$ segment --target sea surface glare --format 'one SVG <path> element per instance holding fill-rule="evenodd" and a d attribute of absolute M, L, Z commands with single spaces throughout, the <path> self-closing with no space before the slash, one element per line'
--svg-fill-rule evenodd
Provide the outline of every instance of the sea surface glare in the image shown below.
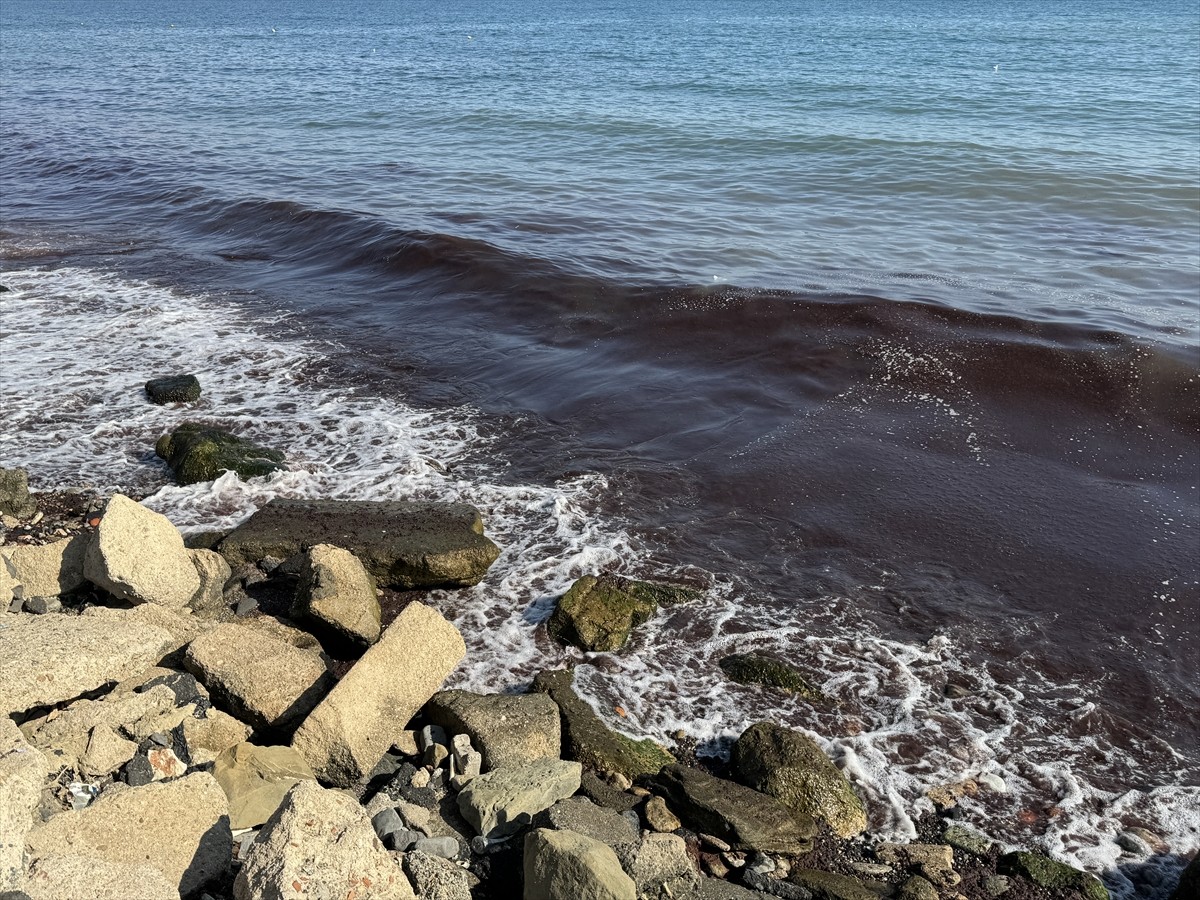
<path fill-rule="evenodd" d="M 286 2 L 4 0 L 0 5 L 0 284 L 0 463 L 27 466 L 35 488 L 89 484 L 138 492 L 185 530 L 232 526 L 274 495 L 474 502 L 504 553 L 482 585 L 429 598 L 463 630 L 470 651 L 451 682 L 480 691 L 520 687 L 541 669 L 576 662 L 578 686 L 612 726 L 668 743 L 679 728 L 717 754 L 748 725 L 765 718 L 809 731 L 854 780 L 879 835 L 912 836 L 931 787 L 992 775 L 1004 786 L 963 800 L 963 820 L 1009 844 L 1036 847 L 1102 876 L 1117 898 L 1167 897 L 1178 867 L 1200 844 L 1200 9 L 1193 0 L 710 0 Z M 621 653 L 584 655 L 557 646 L 540 626 L 575 577 L 601 570 L 684 581 L 705 590 L 701 600 L 662 612 Z M 173 487 L 152 443 L 184 416 L 213 421 L 287 452 L 291 471 L 266 480 Z M 756 648 L 795 664 L 833 700 L 824 707 L 725 680 L 718 659 Z M 196 409 L 151 407 L 140 392 L 150 376 L 195 371 L 205 388 Z M 1153 830 L 1171 849 L 1150 859 L 1125 851 L 1115 839 L 1131 826 Z"/>

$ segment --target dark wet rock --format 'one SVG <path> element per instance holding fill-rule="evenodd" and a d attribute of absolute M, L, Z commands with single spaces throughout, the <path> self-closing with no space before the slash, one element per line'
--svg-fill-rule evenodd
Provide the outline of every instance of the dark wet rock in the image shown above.
<path fill-rule="evenodd" d="M 1178 885 L 1169 900 L 1194 900 L 1200 896 L 1200 853 L 1198 853 L 1183 872 Z"/>
<path fill-rule="evenodd" d="M 912 876 L 901 886 L 898 896 L 898 900 L 939 900 L 939 894 L 937 888 L 926 878 L 919 876 Z"/>
<path fill-rule="evenodd" d="M 581 793 L 598 805 L 623 813 L 633 809 L 644 799 L 636 795 L 619 790 L 601 779 L 593 772 L 589 770 L 584 772 L 581 783 Z"/>
<path fill-rule="evenodd" d="M 722 658 L 718 664 L 729 679 L 742 684 L 755 684 L 778 689 L 814 700 L 823 699 L 821 692 L 809 684 L 795 668 L 756 651 L 743 654 L 735 654 Z"/>
<path fill-rule="evenodd" d="M 649 739 L 637 741 L 615 732 L 604 725 L 591 707 L 575 693 L 573 686 L 573 668 L 540 672 L 534 679 L 534 691 L 548 694 L 560 708 L 564 756 L 580 762 L 587 768 L 608 772 L 618 772 L 630 777 L 657 773 L 663 766 L 675 762 L 674 757 L 664 749 Z"/>
<path fill-rule="evenodd" d="M 450 734 L 468 734 L 472 744 L 481 753 L 484 767 L 489 770 L 545 758 L 559 758 L 561 748 L 561 726 L 559 708 L 551 697 L 540 693 L 520 695 L 499 694 L 483 695 L 460 690 L 438 692 L 426 703 L 425 712 L 430 721 L 441 726 Z"/>
<path fill-rule="evenodd" d="M 132 758 L 125 766 L 123 772 L 123 780 L 132 787 L 139 787 L 151 783 L 154 779 L 154 769 L 146 755 L 139 753 Z"/>
<path fill-rule="evenodd" d="M 774 798 L 736 783 L 717 778 L 701 770 L 679 765 L 666 766 L 657 776 L 646 779 L 647 786 L 664 797 L 685 825 L 726 841 L 736 849 L 797 854 L 810 851 L 812 845 L 808 839 L 817 834 L 817 827 L 811 818 L 797 815 Z"/>
<path fill-rule="evenodd" d="M 697 596 L 697 592 L 677 586 L 637 581 L 614 575 L 580 577 L 560 600 L 546 627 L 551 636 L 563 643 L 570 644 L 588 652 L 609 652 L 618 650 L 626 643 L 632 629 L 648 620 L 660 606 L 680 602 Z"/>
<path fill-rule="evenodd" d="M 171 433 L 160 437 L 155 446 L 156 455 L 165 460 L 172 470 L 178 485 L 187 485 L 214 480 L 226 471 L 233 471 L 243 480 L 268 475 L 284 468 L 284 454 L 279 451 L 258 446 L 222 429 L 193 422 L 186 422 Z"/>
<path fill-rule="evenodd" d="M 793 869 L 789 877 L 790 882 L 811 892 L 815 900 L 880 900 L 880 894 L 858 879 L 818 870 L 800 868 Z"/>
<path fill-rule="evenodd" d="M 801 817 L 823 820 L 841 837 L 851 837 L 864 831 L 867 826 L 865 810 L 846 777 L 811 739 L 798 732 L 763 721 L 748 728 L 732 748 L 731 761 L 734 777 L 743 784 L 776 798 Z"/>
<path fill-rule="evenodd" d="M 29 492 L 26 470 L 19 468 L 11 469 L 0 467 L 0 514 L 11 516 L 19 519 L 31 516 L 36 512 L 37 506 Z"/>
<path fill-rule="evenodd" d="M 1100 881 L 1091 875 L 1038 853 L 1023 851 L 1004 854 L 1000 859 L 997 868 L 1001 875 L 1018 875 L 1028 878 L 1038 885 L 1052 891 L 1066 892 L 1073 891 L 1090 900 L 1109 900 L 1110 894 Z"/>
<path fill-rule="evenodd" d="M 288 559 L 309 546 L 324 543 L 344 548 L 355 555 L 379 584 L 401 590 L 468 586 L 478 583 L 498 556 L 499 548 L 485 536 L 479 511 L 469 504 L 396 501 L 330 501 L 275 499 L 253 515 L 223 540 L 218 548 L 235 569 L 268 556 Z"/>
<path fill-rule="evenodd" d="M 187 374 L 157 378 L 146 382 L 145 387 L 146 394 L 153 403 L 158 404 L 181 402 L 193 402 L 199 399 L 201 392 L 201 387 L 196 375 Z"/>

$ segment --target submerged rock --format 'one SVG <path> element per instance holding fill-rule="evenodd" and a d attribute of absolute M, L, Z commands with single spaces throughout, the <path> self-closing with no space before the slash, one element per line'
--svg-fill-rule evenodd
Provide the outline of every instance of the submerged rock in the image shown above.
<path fill-rule="evenodd" d="M 146 382 L 145 387 L 146 394 L 154 404 L 163 404 L 177 402 L 193 402 L 199 399 L 201 392 L 201 387 L 196 375 L 186 374 L 185 375 L 169 376 L 152 379 Z"/>
<path fill-rule="evenodd" d="M 774 797 L 799 815 L 825 821 L 839 837 L 851 837 L 864 831 L 868 825 L 865 810 L 845 776 L 812 740 L 796 731 L 764 722 L 753 725 L 745 731 L 732 748 L 731 761 L 734 775 L 742 784 Z"/>
<path fill-rule="evenodd" d="M 609 772 L 619 772 L 631 778 L 639 775 L 656 773 L 664 766 L 675 762 L 675 758 L 667 751 L 649 739 L 635 740 L 618 733 L 604 725 L 589 704 L 578 696 L 573 687 L 574 669 L 543 671 L 534 678 L 534 691 L 548 694 L 560 709 L 564 756 L 580 762 L 588 768 Z"/>
<path fill-rule="evenodd" d="M 1000 858 L 997 868 L 1001 875 L 1020 875 L 1030 879 L 1036 884 L 1049 890 L 1063 892 L 1074 891 L 1091 900 L 1109 900 L 1109 893 L 1102 883 L 1092 875 L 1051 859 L 1043 854 L 1025 851 L 1007 853 Z"/>
<path fill-rule="evenodd" d="M 730 655 L 721 659 L 718 664 L 730 680 L 743 684 L 755 684 L 778 689 L 814 700 L 823 698 L 821 692 L 809 684 L 795 668 L 765 655 L 754 652 Z"/>
<path fill-rule="evenodd" d="M 480 512 L 469 504 L 395 501 L 355 501 L 274 499 L 223 539 L 218 548 L 234 568 L 268 557 L 287 559 L 315 544 L 330 544 L 351 551 L 380 584 L 403 590 L 443 587 L 466 587 L 480 582 L 501 551 L 484 533 Z"/>
<path fill-rule="evenodd" d="M 610 574 L 586 576 L 576 581 L 559 602 L 547 625 L 547 630 L 555 639 L 590 652 L 611 652 L 619 649 L 626 643 L 633 628 L 645 622 L 656 612 L 659 605 L 680 602 L 698 595 L 695 591 L 680 587 L 637 581 Z"/>
<path fill-rule="evenodd" d="M 165 460 L 172 470 L 179 485 L 187 485 L 214 480 L 226 471 L 233 471 L 242 480 L 264 476 L 284 468 L 284 453 L 256 445 L 222 429 L 193 422 L 186 422 L 173 432 L 158 439 L 155 446 L 156 455 Z"/>

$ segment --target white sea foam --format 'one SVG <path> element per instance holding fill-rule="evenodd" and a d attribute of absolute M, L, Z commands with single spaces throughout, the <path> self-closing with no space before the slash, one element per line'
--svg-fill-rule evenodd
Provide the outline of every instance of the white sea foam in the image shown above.
<path fill-rule="evenodd" d="M 25 269 L 6 273 L 3 306 L 1 459 L 28 467 L 35 488 L 81 484 L 153 493 L 145 502 L 187 530 L 231 527 L 274 496 L 463 500 L 477 505 L 503 553 L 484 583 L 470 590 L 432 593 L 429 599 L 458 625 L 469 641 L 468 659 L 452 678 L 454 685 L 489 691 L 517 687 L 541 668 L 577 661 L 577 686 L 611 726 L 661 740 L 681 729 L 717 753 L 749 724 L 766 718 L 804 729 L 831 754 L 869 802 L 875 833 L 900 839 L 915 835 L 914 817 L 929 808 L 928 789 L 986 774 L 1004 779 L 1005 793 L 983 791 L 962 803 L 968 821 L 1011 845 L 1038 845 L 1064 860 L 1105 875 L 1118 897 L 1167 895 L 1170 861 L 1158 875 L 1131 875 L 1120 867 L 1147 862 L 1123 852 L 1114 838 L 1131 825 L 1150 828 L 1182 855 L 1200 846 L 1200 789 L 1182 784 L 1196 775 L 1180 760 L 1177 781 L 1116 791 L 1097 788 L 1095 777 L 1140 770 L 1137 749 L 1113 747 L 1098 729 L 1065 729 L 1098 713 L 1081 701 L 1059 706 L 1031 697 L 1069 696 L 1069 686 L 1042 684 L 1034 672 L 1011 684 L 966 661 L 953 640 L 940 634 L 921 646 L 886 639 L 842 597 L 760 598 L 745 590 L 736 578 L 686 573 L 711 585 L 701 599 L 665 610 L 620 654 L 581 654 L 558 647 L 536 626 L 550 614 L 554 600 L 578 575 L 616 565 L 637 571 L 642 558 L 624 529 L 594 512 L 608 482 L 594 473 L 546 485 L 507 483 L 470 409 L 420 410 L 341 384 L 325 370 L 330 348 L 316 341 L 274 337 L 279 321 L 241 310 L 230 297 L 192 295 L 83 268 Z M 247 484 L 228 474 L 209 484 L 164 487 L 167 472 L 151 451 L 156 438 L 186 416 L 221 424 L 287 452 L 290 471 Z M 827 708 L 726 681 L 716 664 L 722 655 L 761 649 L 794 661 L 832 699 Z M 924 366 L 944 389 L 929 404 L 973 451 L 971 399 L 955 389 L 952 368 L 907 351 L 884 359 L 885 368 Z M 185 409 L 146 403 L 140 387 L 148 377 L 183 370 L 201 374 L 203 400 Z M 949 700 L 941 689 L 949 681 L 972 686 L 968 697 Z M 1168 747 L 1140 748 L 1163 759 Z"/>

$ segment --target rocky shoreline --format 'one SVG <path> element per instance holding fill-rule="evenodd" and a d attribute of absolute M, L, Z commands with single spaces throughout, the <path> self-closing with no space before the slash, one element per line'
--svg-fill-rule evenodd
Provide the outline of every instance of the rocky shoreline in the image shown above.
<path fill-rule="evenodd" d="M 803 900 L 1108 898 L 1097 879 L 1033 852 L 1008 852 L 955 821 L 952 795 L 920 823 L 920 841 L 902 845 L 874 839 L 853 785 L 807 736 L 770 722 L 755 724 L 735 744 L 727 766 L 697 760 L 681 734 L 673 748 L 615 733 L 574 691 L 571 670 L 543 671 L 524 693 L 479 694 L 442 688 L 467 651 L 462 635 L 420 596 L 424 590 L 477 584 L 498 555 L 476 510 L 463 504 L 273 501 L 232 532 L 183 538 L 168 520 L 124 496 L 65 491 L 30 495 L 21 470 L 0 470 L 0 829 L 0 898 L 413 898 L 799 898 Z M 688 589 L 599 573 L 582 579 L 564 596 L 546 628 L 556 639 L 590 650 L 616 652 L 658 606 L 688 601 Z M 721 666 L 731 678 L 820 698 L 777 659 L 733 657 Z M 1192 862 L 1175 897 L 1196 896 L 1197 863 Z M 186 478 L 201 477 L 193 440 Z M 159 455 L 180 457 L 180 441 L 167 441 Z M 255 448 L 252 459 L 279 463 Z"/>

